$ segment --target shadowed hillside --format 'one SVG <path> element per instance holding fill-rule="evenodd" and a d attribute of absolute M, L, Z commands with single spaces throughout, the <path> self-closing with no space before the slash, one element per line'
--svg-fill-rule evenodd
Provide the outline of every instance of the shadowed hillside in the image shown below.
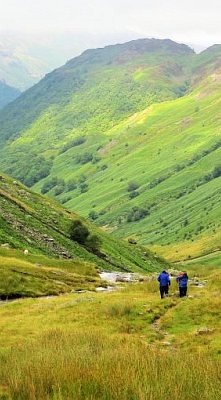
<path fill-rule="evenodd" d="M 0 79 L 0 109 L 2 108 L 14 100 L 20 95 L 20 91 L 19 90 L 7 85 L 4 81 L 3 83 Z"/>
<path fill-rule="evenodd" d="M 116 269 L 128 271 L 147 271 L 158 270 L 164 265 L 163 261 L 141 247 L 133 245 L 127 243 L 113 238 L 82 219 L 81 220 L 82 225 L 88 229 L 90 240 L 86 242 L 70 239 L 70 227 L 73 221 L 79 221 L 79 217 L 75 214 L 71 213 L 52 201 L 42 196 L 32 192 L 19 183 L 5 176 L 1 176 L 0 183 L 0 207 L 1 211 L 0 220 L 0 243 L 6 247 L 6 242 L 10 248 L 28 250 L 33 255 L 45 255 L 56 258 L 71 259 L 78 261 L 90 262 L 103 269 Z M 91 241 L 95 236 L 99 240 Z"/>

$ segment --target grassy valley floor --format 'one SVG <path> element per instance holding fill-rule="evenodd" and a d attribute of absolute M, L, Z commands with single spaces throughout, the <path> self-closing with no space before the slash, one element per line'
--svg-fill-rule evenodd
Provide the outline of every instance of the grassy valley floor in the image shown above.
<path fill-rule="evenodd" d="M 1 334 L 0 367 L 0 400 L 66 400 L 70 399 L 111 400 L 192 400 L 200 398 L 204 400 L 219 400 L 221 395 L 220 374 L 221 335 L 220 306 L 221 271 L 212 267 L 209 268 L 196 264 L 187 265 L 190 277 L 205 283 L 205 286 L 189 286 L 190 298 L 180 299 L 176 296 L 177 288 L 173 279 L 171 290 L 171 297 L 160 301 L 157 282 L 151 281 L 138 284 L 130 284 L 118 291 L 111 293 L 101 293 L 89 292 L 81 294 L 68 294 L 57 297 L 36 299 L 22 299 L 11 302 L 0 302 L 0 330 Z"/>

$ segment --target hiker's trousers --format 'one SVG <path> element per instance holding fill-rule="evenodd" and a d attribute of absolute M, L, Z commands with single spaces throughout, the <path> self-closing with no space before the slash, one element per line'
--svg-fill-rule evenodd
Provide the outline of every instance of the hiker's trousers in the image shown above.
<path fill-rule="evenodd" d="M 169 287 L 169 285 L 164 285 L 166 286 L 160 286 L 160 292 L 161 298 L 164 298 L 165 295 L 168 295 Z"/>
<path fill-rule="evenodd" d="M 185 297 L 187 294 L 187 287 L 179 287 L 180 297 Z"/>

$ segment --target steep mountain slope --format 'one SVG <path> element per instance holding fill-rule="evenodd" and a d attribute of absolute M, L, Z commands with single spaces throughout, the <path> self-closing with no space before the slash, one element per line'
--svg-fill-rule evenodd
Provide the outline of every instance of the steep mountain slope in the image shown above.
<path fill-rule="evenodd" d="M 186 91 L 188 84 L 186 80 L 188 75 L 186 66 L 193 53 L 187 46 L 176 44 L 172 41 L 150 40 L 149 39 L 131 42 L 123 45 L 109 46 L 103 49 L 91 50 L 87 51 L 77 58 L 70 61 L 63 67 L 46 76 L 40 83 L 23 94 L 18 101 L 5 110 L 0 116 L 1 129 L 0 134 L 0 141 L 22 137 L 22 142 L 17 142 L 12 146 L 20 152 L 18 167 L 14 173 L 21 178 L 28 174 L 19 172 L 19 167 L 25 159 L 27 149 L 34 146 L 33 157 L 33 163 L 36 159 L 38 152 L 50 147 L 51 155 L 55 154 L 64 142 L 70 142 L 79 134 L 103 134 L 109 129 L 125 118 L 155 102 L 178 97 Z"/>
<path fill-rule="evenodd" d="M 100 245 L 98 249 L 80 244 L 70 239 L 69 228 L 72 220 L 80 219 L 77 215 L 65 210 L 57 204 L 37 194 L 33 193 L 22 185 L 3 175 L 0 180 L 0 244 L 8 243 L 9 246 L 18 249 L 25 249 L 29 250 L 31 254 L 41 254 L 53 257 L 72 258 L 78 261 L 84 261 L 91 262 L 103 269 L 118 269 L 135 271 L 161 269 L 165 262 L 156 257 L 151 253 L 138 246 L 131 245 L 127 243 L 113 238 L 93 226 L 82 220 L 83 224 L 88 227 L 90 233 L 97 235 L 100 241 Z"/>
<path fill-rule="evenodd" d="M 93 219 L 118 237 L 136 236 L 140 243 L 152 245 L 174 260 L 199 255 L 217 250 L 220 239 L 219 211 L 220 191 L 220 158 L 221 140 L 220 136 L 221 46 L 215 46 L 197 55 L 187 47 L 168 40 L 141 40 L 84 53 L 47 77 L 0 113 L 0 139 L 2 144 L 0 167 L 9 173 L 21 179 L 36 190 L 58 198 L 65 206 Z"/>
<path fill-rule="evenodd" d="M 5 82 L 1 81 L 0 82 L 0 109 L 2 108 L 14 100 L 20 95 L 20 91 L 12 87 L 7 85 Z"/>

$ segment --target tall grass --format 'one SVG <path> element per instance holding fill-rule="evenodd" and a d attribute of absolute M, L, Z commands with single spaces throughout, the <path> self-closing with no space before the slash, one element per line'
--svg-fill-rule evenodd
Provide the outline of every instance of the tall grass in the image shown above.
<path fill-rule="evenodd" d="M 65 295 L 57 298 L 22 300 L 6 304 L 0 308 L 0 326 L 2 347 L 0 353 L 0 400 L 143 400 L 219 400 L 221 395 L 220 334 L 221 330 L 219 310 L 220 306 L 220 271 L 210 271 L 207 285 L 201 289 L 189 286 L 192 298 L 180 299 L 174 296 L 161 300 L 159 295 L 157 282 L 153 281 L 128 286 L 123 290 L 105 294 L 98 293 Z M 197 335 L 197 329 L 204 326 L 212 330 L 205 335 Z M 172 282 L 171 294 L 176 288 Z"/>
<path fill-rule="evenodd" d="M 128 335 L 109 337 L 98 330 L 90 331 L 78 331 L 67 333 L 58 329 L 47 331 L 38 343 L 27 345 L 20 349 L 12 350 L 7 358 L 1 356 L 0 373 L 1 382 L 6 385 L 8 393 L 8 400 L 66 400 L 70 399 L 111 400 L 192 400 L 196 399 L 211 400 L 219 400 L 221 395 L 220 380 L 221 372 L 219 363 L 200 354 L 183 353 L 179 349 L 175 352 L 155 350 L 141 341 L 136 341 Z"/>

